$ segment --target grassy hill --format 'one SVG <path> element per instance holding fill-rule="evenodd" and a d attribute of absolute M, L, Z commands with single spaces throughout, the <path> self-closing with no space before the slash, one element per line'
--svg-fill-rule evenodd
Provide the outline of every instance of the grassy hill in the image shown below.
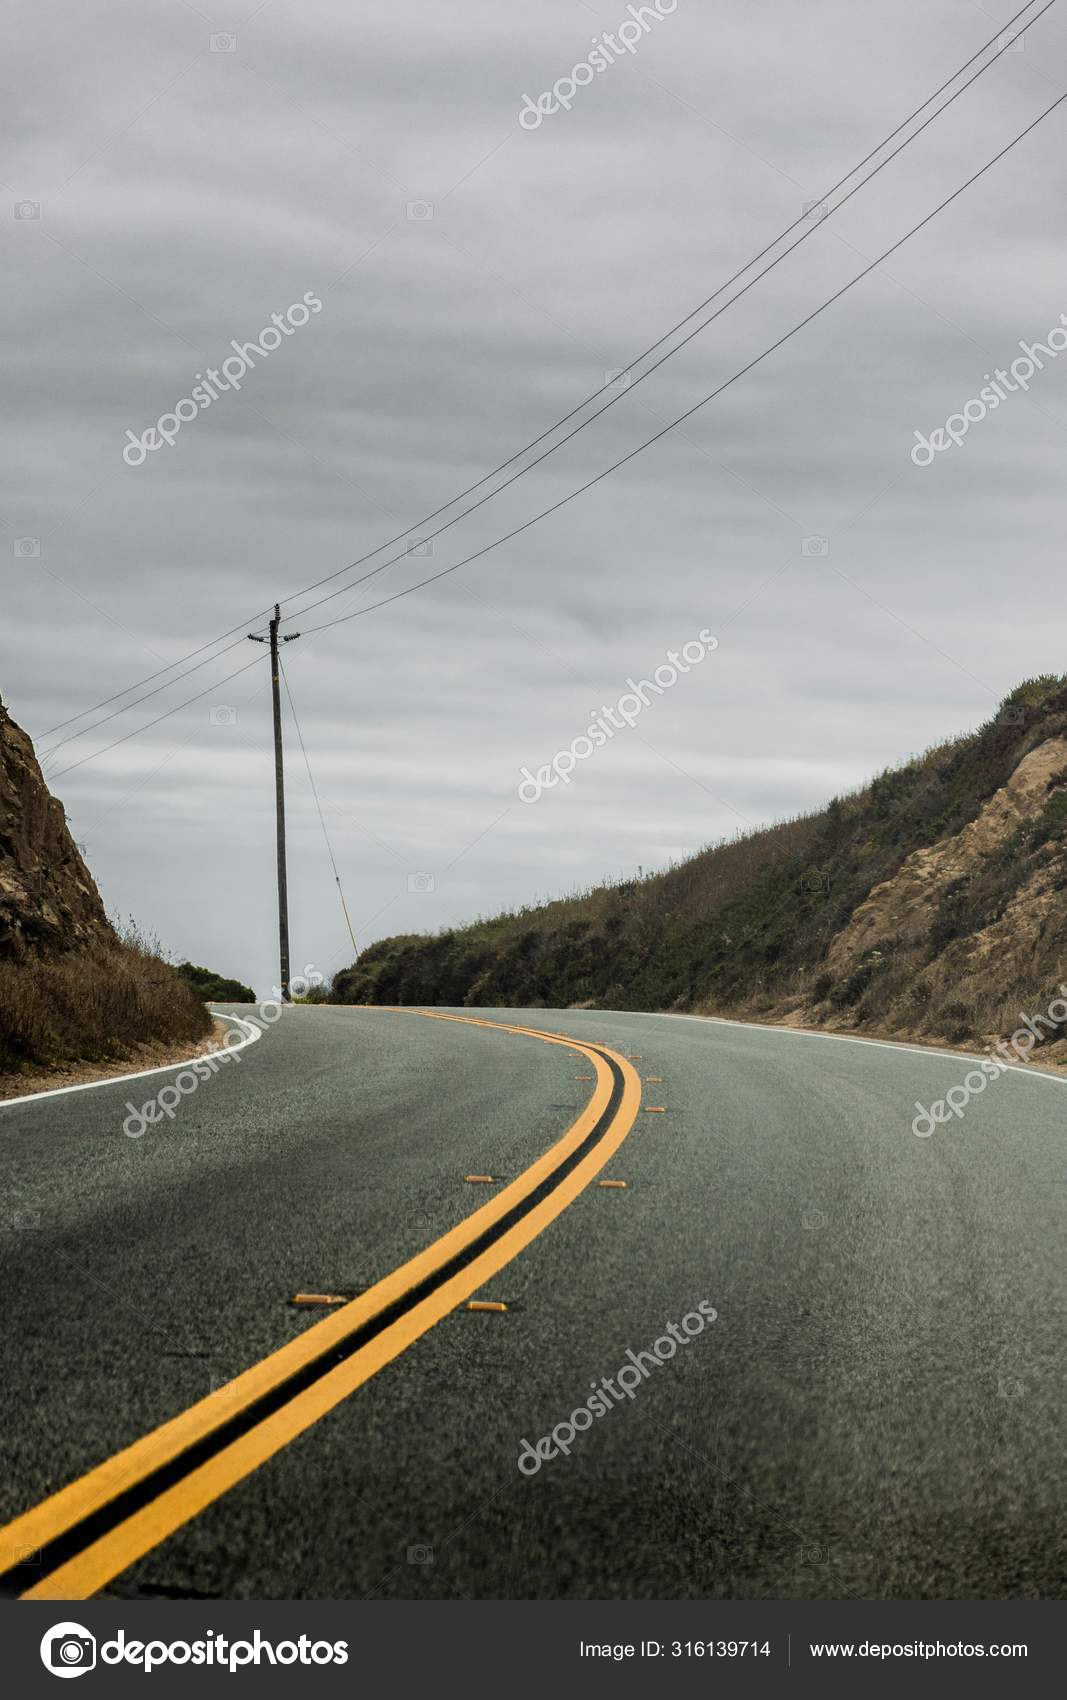
<path fill-rule="evenodd" d="M 918 1035 L 957 1042 L 1012 1030 L 1022 1010 L 1045 1009 L 1067 967 L 1067 680 L 1044 676 L 1018 686 L 987 725 L 875 778 L 863 791 L 831 800 L 823 810 L 711 847 L 659 874 L 605 886 L 431 936 L 405 935 L 378 941 L 333 981 L 332 998 L 345 1003 L 536 1006 L 695 1011 Z"/>

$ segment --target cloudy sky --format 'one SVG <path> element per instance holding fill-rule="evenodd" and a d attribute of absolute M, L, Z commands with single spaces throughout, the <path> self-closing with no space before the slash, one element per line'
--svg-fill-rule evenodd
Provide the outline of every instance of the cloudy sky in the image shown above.
<path fill-rule="evenodd" d="M 289 632 L 363 609 L 484 547 L 575 490 L 722 384 L 905 233 L 1067 89 L 1067 10 L 1057 5 L 839 214 L 798 227 L 809 238 L 713 324 L 560 451 L 416 553 L 302 617 L 308 603 L 389 559 L 395 548 L 304 597 L 297 593 L 418 524 L 601 388 L 800 216 L 1007 22 L 1015 8 L 955 0 L 681 0 L 534 127 L 517 119 L 630 17 L 622 0 L 393 0 L 381 7 L 289 0 L 216 9 L 215 0 L 14 0 L 3 81 L 4 409 L 1 696 L 46 753 L 48 771 L 112 911 L 132 914 L 175 952 L 270 989 L 276 979 L 271 705 L 264 653 L 240 636 L 279 597 Z M 981 723 L 1022 676 L 1062 669 L 1067 358 L 1055 359 L 923 469 L 909 452 L 1067 312 L 1061 250 L 1067 104 L 869 277 L 687 423 L 552 516 L 434 585 L 286 646 L 288 678 L 360 944 L 393 932 L 433 929 L 685 856 L 711 840 L 812 807 L 930 743 Z M 332 972 L 352 957 L 319 822 L 286 708 L 293 964 Z M 522 767 L 539 768 L 702 627 L 718 635 L 719 649 L 534 805 L 516 797 Z M 121 451 L 305 295 L 323 304 L 161 445 L 130 466 Z M 234 629 L 232 650 L 96 728 L 125 698 L 47 737 L 48 730 Z M 198 700 L 109 750 L 103 748 L 198 693 Z"/>

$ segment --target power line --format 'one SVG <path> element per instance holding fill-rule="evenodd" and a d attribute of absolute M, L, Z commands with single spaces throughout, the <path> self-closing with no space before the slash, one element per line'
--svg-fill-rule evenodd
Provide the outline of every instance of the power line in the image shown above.
<path fill-rule="evenodd" d="M 97 730 L 141 703 L 168 689 L 173 685 L 190 676 L 204 666 L 228 653 L 234 649 L 241 646 L 246 639 L 247 633 L 215 654 L 207 657 L 192 667 L 188 668 L 175 679 L 170 680 L 135 698 L 118 709 L 87 726 L 83 727 L 78 731 L 72 732 L 42 752 L 41 757 L 42 762 L 55 755 L 58 750 L 68 743 Z M 213 645 L 204 645 L 205 649 Z M 158 673 L 149 677 L 158 677 Z M 217 642 L 222 640 L 213 640 Z M 117 693 L 121 695 L 126 693 Z"/>
<path fill-rule="evenodd" d="M 157 725 L 180 711 L 258 664 L 263 658 L 257 655 L 253 661 L 238 669 L 155 718 L 118 739 L 49 776 L 50 782 L 58 779 Z"/>
<path fill-rule="evenodd" d="M 455 572 L 520 535 L 567 505 L 621 468 L 694 415 L 785 344 L 879 266 L 984 175 L 1067 99 L 1067 93 L 1061 95 L 936 207 L 820 305 L 704 398 L 593 478 L 519 526 L 456 563 L 362 609 L 304 629 L 304 636 L 353 620 L 403 598 Z M 52 776 L 56 779 L 155 725 L 218 686 L 212 686 L 131 733 Z M 224 683 L 247 669 L 243 668 L 218 683 Z"/>
<path fill-rule="evenodd" d="M 618 470 L 698 412 L 781 347 L 874 270 L 978 180 L 1067 99 L 1065 92 L 977 171 L 928 214 L 855 276 L 778 339 L 701 400 L 620 459 L 572 492 L 511 531 L 449 567 L 370 605 L 316 626 L 304 627 L 304 636 L 360 617 L 410 594 L 449 575 L 515 538 L 558 511 Z"/>
<path fill-rule="evenodd" d="M 662 355 L 642 373 L 633 379 L 626 389 L 612 394 L 602 407 L 584 420 L 533 460 L 520 468 L 495 488 L 435 530 L 427 534 L 422 540 L 428 542 L 440 536 L 464 519 L 484 506 L 522 477 L 540 465 L 601 417 L 625 395 L 635 389 L 666 362 L 683 349 L 732 306 L 753 288 L 815 233 L 819 225 L 809 222 L 805 214 L 796 220 L 758 256 L 737 272 L 711 296 L 648 350 L 632 364 L 636 366 L 692 318 L 712 302 L 735 282 L 799 223 L 808 222 L 808 227 L 803 233 L 716 310 L 698 324 L 679 342 Z M 829 207 L 820 223 L 837 213 L 856 194 L 864 188 L 932 123 L 939 117 L 981 77 L 1011 45 L 1011 41 L 1005 41 L 1004 45 L 935 111 L 926 118 L 922 124 L 844 196 L 835 206 Z M 293 617 L 302 619 L 310 611 L 368 581 L 400 560 L 406 558 L 408 551 L 404 550 L 390 558 L 359 578 L 294 611 Z M 598 391 L 548 431 L 495 471 L 500 472 L 553 434 L 604 391 Z M 856 167 L 831 190 L 827 192 L 828 196 L 834 194 L 838 188 L 859 170 L 897 134 L 912 120 L 908 119 Z M 379 549 L 318 581 L 320 585 L 326 583 L 370 559 Z M 1056 0 L 1047 0 L 1041 9 L 1013 39 L 1017 39 L 1054 4 Z M 939 96 L 946 84 L 916 110 L 921 111 Z M 948 82 L 954 81 L 979 55 L 975 55 Z M 457 497 L 443 509 L 438 509 L 438 513 L 443 512 L 463 497 Z M 296 596 L 305 595 L 307 591 L 318 587 L 313 584 L 304 591 L 295 593 Z M 497 475 L 491 472 L 486 479 Z M 285 600 L 295 600 L 295 596 Z M 384 544 L 380 548 L 391 546 Z M 480 486 L 474 485 L 472 490 Z"/>
<path fill-rule="evenodd" d="M 593 392 L 568 413 L 558 420 L 544 432 L 496 467 L 478 481 L 456 495 L 443 505 L 421 519 L 413 522 L 391 539 L 385 541 L 364 555 L 284 598 L 283 601 L 292 601 L 349 572 L 364 564 L 385 549 L 389 548 L 406 536 L 418 531 L 429 523 L 485 484 L 499 475 L 567 424 L 607 390 L 610 385 L 606 384 L 598 390 Z M 929 97 L 916 107 L 910 115 L 898 125 L 873 149 L 855 166 L 834 184 L 832 188 L 826 191 L 822 199 L 827 200 L 837 192 L 850 178 L 854 176 L 906 128 L 929 105 L 934 101 L 976 61 L 1007 34 L 1035 1 L 1028 0 L 1028 4 L 1024 6 L 960 67 Z M 190 652 L 184 657 L 134 683 L 129 687 L 106 698 L 76 715 L 58 723 L 39 735 L 40 739 L 49 737 L 54 733 L 96 712 L 99 708 L 106 707 L 131 691 L 139 689 L 141 685 L 149 683 L 178 668 L 184 666 L 185 662 L 193 659 L 239 631 L 243 632 L 246 626 L 262 618 L 271 611 L 267 609 L 258 611 L 256 615 L 223 633 L 218 637 Z M 641 354 L 636 357 L 623 371 L 630 371 L 640 365 L 652 354 L 715 300 L 763 258 L 799 225 L 807 220 L 807 213 L 802 213 L 799 218 L 794 220 L 758 253 L 721 285 L 708 297 Z M 964 87 L 969 87 L 976 77 L 983 74 L 1012 44 L 1012 40 L 1020 39 L 1056 0 L 1047 0 L 1046 4 L 1016 32 L 1013 38 L 1008 39 L 988 61 Z M 585 422 L 591 424 L 629 391 L 614 391 L 607 404 Z M 905 146 L 926 128 L 929 122 L 947 108 L 952 101 L 948 101 L 938 112 L 924 122 L 920 129 L 902 145 Z M 863 184 L 857 186 L 832 209 L 828 209 L 827 216 L 832 216 Z M 480 506 L 515 480 L 509 479 L 500 489 L 492 492 L 474 507 Z M 659 361 L 628 387 L 633 388 L 663 361 Z M 371 573 L 343 588 L 352 589 L 376 574 Z M 670 352 L 675 353 L 698 333 L 694 332 Z M 473 506 L 449 523 L 454 524 L 475 510 Z M 405 556 L 401 554 L 374 571 L 377 572 Z M 576 433 L 571 433 L 555 446 L 551 452 L 560 447 Z M 532 470 L 532 466 L 537 465 L 546 457 L 542 456 L 529 467 L 523 470 Z M 112 715 L 97 723 L 94 723 L 98 726 L 117 716 Z M 136 700 L 141 701 L 159 692 L 151 692 Z M 815 227 L 811 227 L 800 240 L 805 240 L 808 234 L 812 234 Z M 312 608 L 331 598 L 322 598 L 319 602 L 309 605 Z M 447 526 L 430 535 L 435 537 L 448 528 Z M 799 242 L 793 244 L 786 252 L 792 252 Z M 864 183 L 868 182 L 877 173 L 871 173 Z M 768 267 L 760 276 L 764 276 L 772 268 Z M 121 714 L 126 709 L 118 709 L 115 714 Z M 951 99 L 964 92 L 962 88 Z M 786 258 L 785 253 L 778 258 Z M 891 157 L 901 150 L 897 149 Z M 137 706 L 132 703 L 126 706 Z M 85 728 L 90 731 L 95 728 Z M 165 689 L 166 685 L 158 688 Z M 189 668 L 189 672 L 196 671 Z M 178 682 L 172 679 L 171 683 Z M 881 163 L 887 164 L 888 160 Z M 670 354 L 663 358 L 669 358 Z"/>
<path fill-rule="evenodd" d="M 358 947 L 352 926 L 333 849 L 315 781 L 284 665 L 280 662 L 280 671 L 306 767 L 308 779 L 318 814 L 342 909 L 354 952 L 358 955 Z"/>
<path fill-rule="evenodd" d="M 200 646 L 174 662 L 135 682 L 121 691 L 115 693 L 107 698 L 100 701 L 78 714 L 70 717 L 37 735 L 36 742 L 49 737 L 55 732 L 60 730 L 80 719 L 82 719 L 126 695 L 131 691 L 137 689 L 142 685 L 162 676 L 164 673 L 171 672 L 196 656 L 222 642 L 228 637 L 239 631 L 243 634 L 239 641 L 243 642 L 246 627 L 261 619 L 270 612 L 270 608 L 258 611 L 255 615 L 217 637 Z M 188 674 L 198 669 L 188 669 Z M 238 647 L 235 643 L 229 648 Z M 105 723 L 101 721 L 96 723 L 97 725 Z M 59 748 L 58 744 L 53 748 Z M 145 693 L 151 695 L 156 693 Z M 180 676 L 187 676 L 187 673 Z"/>

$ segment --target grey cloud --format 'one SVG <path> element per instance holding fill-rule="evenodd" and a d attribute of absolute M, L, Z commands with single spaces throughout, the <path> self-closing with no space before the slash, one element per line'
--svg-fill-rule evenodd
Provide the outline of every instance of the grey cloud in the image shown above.
<path fill-rule="evenodd" d="M 15 717 L 36 733 L 378 545 L 536 436 L 722 282 L 994 32 L 996 18 L 964 2 L 933 14 L 917 0 L 858 14 L 841 0 L 704 7 L 685 0 L 654 37 L 532 135 L 518 130 L 518 102 L 560 76 L 626 13 L 621 3 L 440 7 L 404 0 L 376 13 L 322 0 L 209 22 L 182 4 L 16 5 L 4 124 L 10 197 L 42 201 L 41 223 L 0 218 L 8 313 L 0 568 L 7 636 L 0 688 Z M 908 752 L 979 722 L 1022 674 L 1060 668 L 1058 635 L 1046 612 L 1061 583 L 1059 498 L 1067 355 L 924 473 L 908 462 L 910 443 L 978 390 L 982 374 L 1067 312 L 1052 211 L 1063 196 L 1059 113 L 893 259 L 685 427 L 544 523 L 437 585 L 290 648 L 289 673 L 352 908 L 365 934 L 438 925 L 668 860 L 739 827 L 816 805 Z M 59 752 L 56 770 L 201 689 L 208 693 L 180 714 L 56 781 L 108 900 L 155 926 L 179 954 L 273 985 L 270 724 L 263 671 L 227 681 L 249 644 Z M 461 558 L 591 477 L 728 376 L 903 232 L 1060 91 L 1067 53 L 1065 28 L 1055 11 L 921 139 L 710 330 L 553 459 L 437 542 L 431 559 L 404 561 L 297 623 L 349 612 Z M 720 652 L 556 794 L 527 809 L 513 799 L 520 766 L 545 760 L 669 646 L 722 623 Z M 139 470 L 121 464 L 121 444 L 188 393 L 195 374 L 313 288 L 325 310 Z M 294 957 L 336 968 L 348 947 L 297 744 L 289 731 Z M 210 54 L 208 35 L 236 26 L 237 54 Z M 825 561 L 800 554 L 807 533 L 831 537 Z M 41 537 L 40 560 L 15 558 L 14 537 Z M 434 202 L 432 220 L 407 219 L 406 198 Z M 407 890 L 418 870 L 437 871 L 435 893 Z M 216 703 L 238 707 L 235 728 L 210 723 Z"/>

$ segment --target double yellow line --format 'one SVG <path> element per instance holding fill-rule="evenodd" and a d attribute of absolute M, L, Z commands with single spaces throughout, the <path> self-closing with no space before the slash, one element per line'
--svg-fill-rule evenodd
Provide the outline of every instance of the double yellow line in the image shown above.
<path fill-rule="evenodd" d="M 83 1599 L 93 1594 L 300 1435 L 457 1307 L 536 1238 L 587 1186 L 626 1137 L 640 1108 L 640 1080 L 629 1062 L 615 1052 L 556 1033 L 428 1011 L 395 1011 L 531 1037 L 581 1053 L 595 1068 L 595 1085 L 586 1106 L 562 1138 L 517 1179 L 437 1241 L 369 1289 L 213 1393 L 0 1529 L 0 1585 L 26 1599 Z"/>

